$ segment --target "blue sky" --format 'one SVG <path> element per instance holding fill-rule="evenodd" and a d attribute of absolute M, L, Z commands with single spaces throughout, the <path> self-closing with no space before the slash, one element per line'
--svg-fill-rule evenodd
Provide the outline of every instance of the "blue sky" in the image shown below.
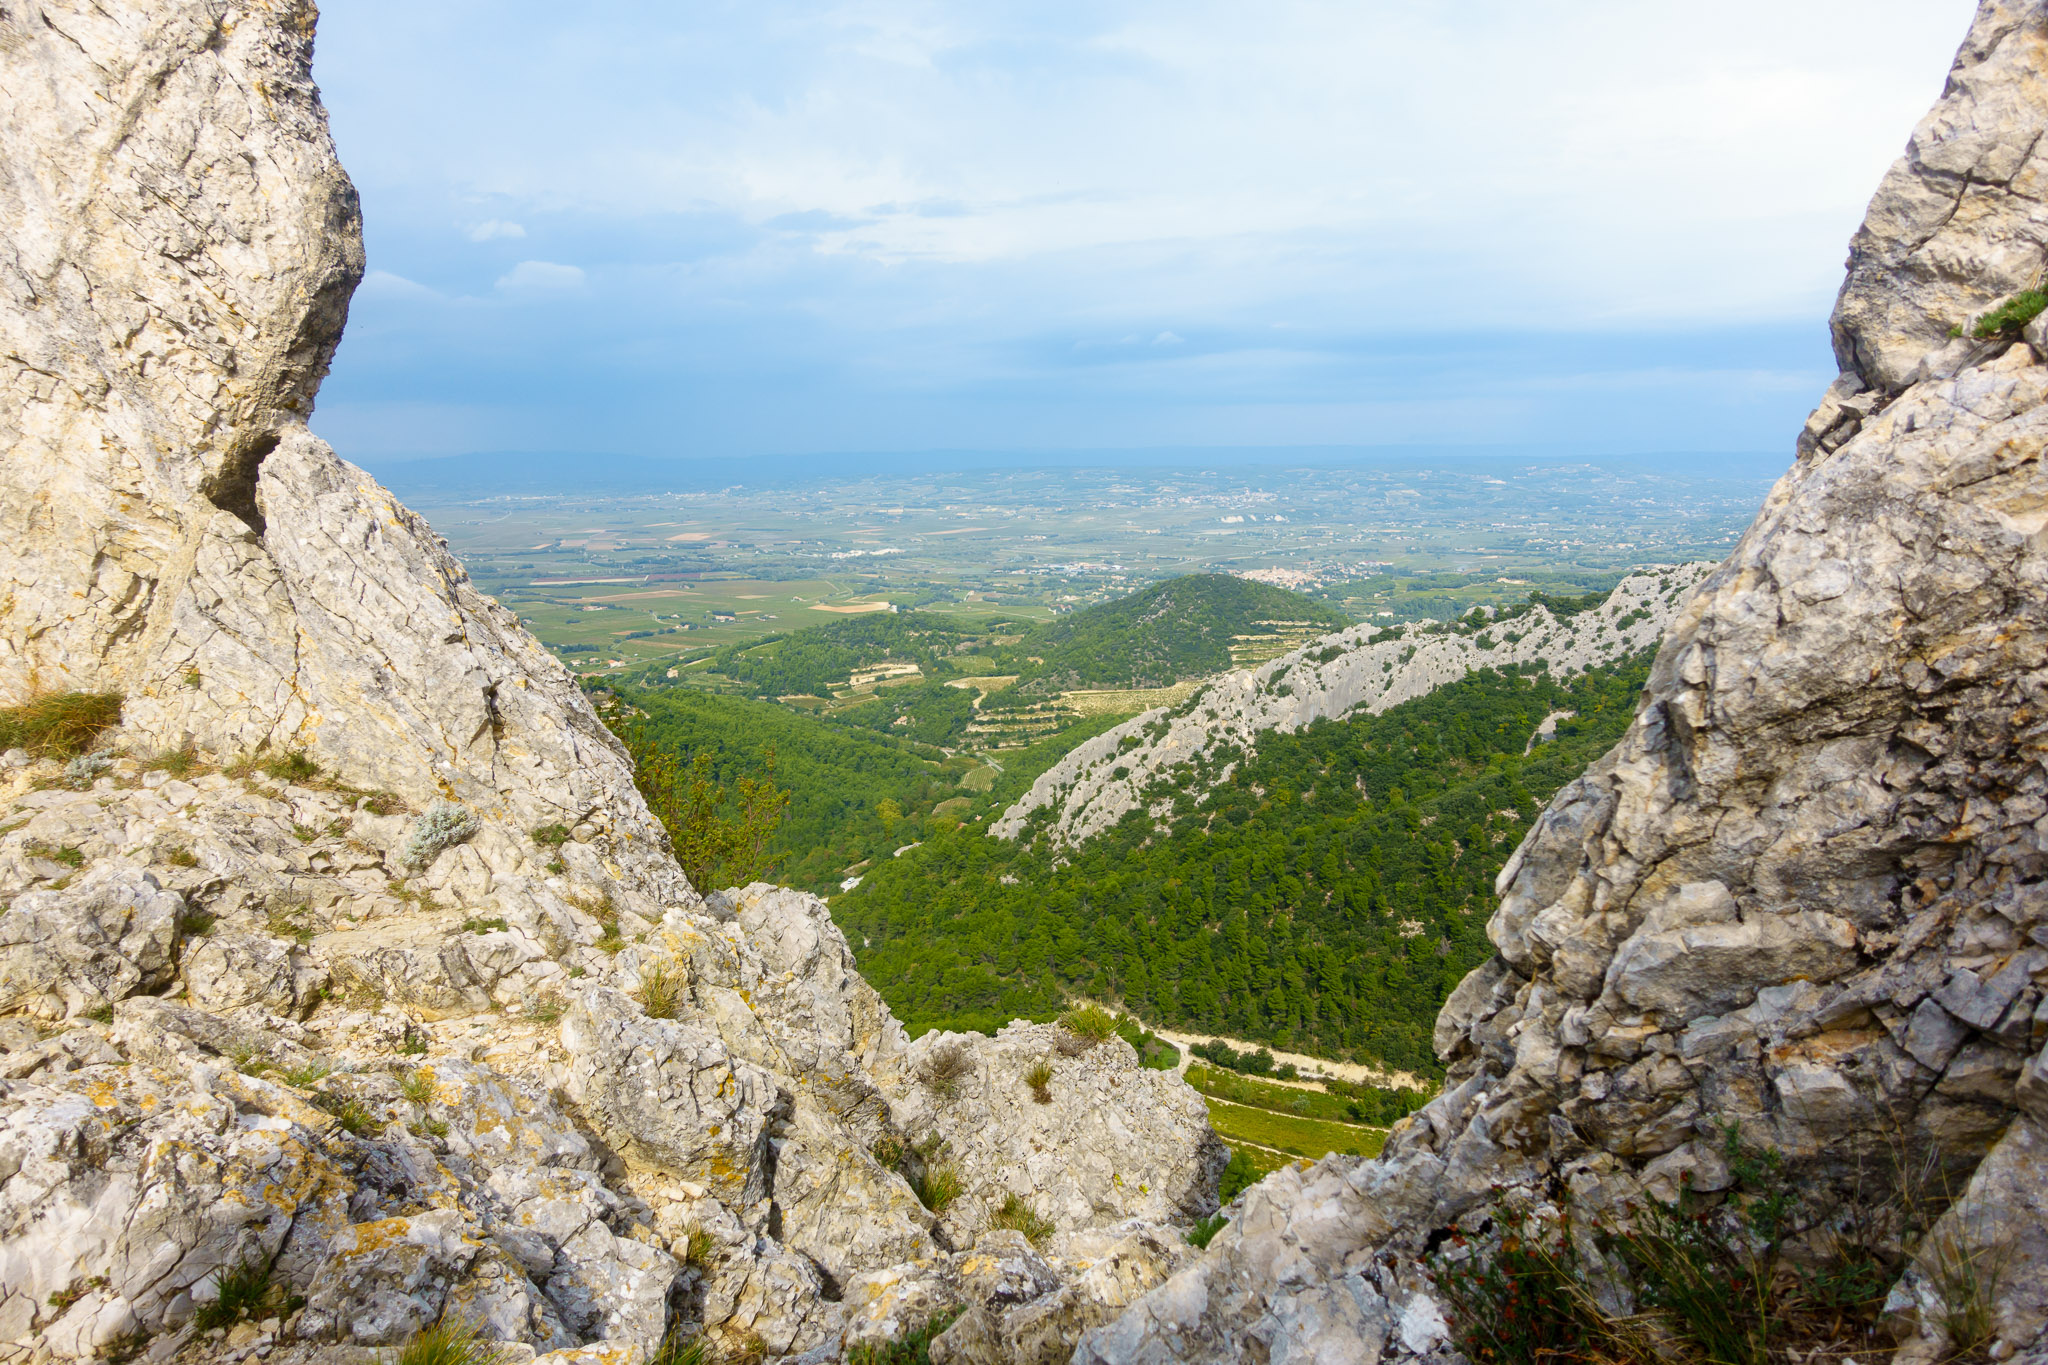
<path fill-rule="evenodd" d="M 1974 5 L 1968 0 L 1515 0 L 1094 0 L 885 0 L 541 4 L 520 0 L 328 0 L 315 63 L 343 159 L 363 194 L 370 269 L 313 425 L 361 463 L 496 449 L 718 456 L 833 451 L 1412 444 L 1537 446 L 1588 452 L 1783 450 L 1831 373 L 1824 325 L 1848 239 L 1876 182 L 1935 95 Z"/>

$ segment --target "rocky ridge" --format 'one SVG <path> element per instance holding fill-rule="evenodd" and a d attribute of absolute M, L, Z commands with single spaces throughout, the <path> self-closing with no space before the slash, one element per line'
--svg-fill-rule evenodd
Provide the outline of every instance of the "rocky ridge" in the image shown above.
<path fill-rule="evenodd" d="M 1636 723 L 1613 751 L 1558 795 L 1499 879 L 1493 960 L 1458 987 L 1436 1025 L 1447 1088 L 1371 1161 L 1334 1157 L 1249 1190 L 1205 1256 L 1082 1343 L 1082 1365 L 1242 1360 L 1452 1359 L 1427 1256 L 1454 1230 L 1482 1243 L 1501 1209 L 1613 1211 L 1643 1196 L 1715 1195 L 1736 1183 L 1725 1152 L 1731 1123 L 1750 1159 L 1775 1150 L 1815 1223 L 1810 1248 L 1920 1189 L 1957 1193 L 1892 1286 L 1885 1308 L 1906 1341 L 1895 1361 L 1929 1362 L 1968 1348 L 2001 1360 L 2048 1360 L 2048 1240 L 2041 1217 L 2048 1145 L 2048 721 L 2048 339 L 2041 320 L 1979 338 L 1978 322 L 2041 281 L 2048 262 L 2048 7 L 2039 0 L 1982 0 L 1942 95 L 1871 202 L 1832 324 L 1842 372 L 1801 435 L 1799 454 L 1731 558 L 1700 587 L 1664 638 Z M 2000 1267 L 1985 1341 L 1954 1340 L 1958 1306 L 1937 1265 L 1942 1258 Z"/>
<path fill-rule="evenodd" d="M 1048 1025 L 914 1044 L 863 980 L 819 900 L 763 884 L 701 896 L 676 866 L 618 742 L 564 669 L 471 583 L 426 525 L 304 427 L 362 266 L 359 217 L 310 77 L 314 7 L 193 0 L 151 4 L 35 0 L 0 11 L 0 214 L 9 225 L 0 470 L 0 700 L 18 704 L 70 690 L 119 694 L 122 720 L 98 751 L 66 762 L 9 751 L 0 778 L 0 1360 L 363 1361 L 434 1321 L 471 1321 L 518 1359 L 636 1365 L 678 1332 L 734 1353 L 823 1360 L 956 1307 L 1051 1359 L 1186 1259 L 1178 1228 L 1212 1208 L 1223 1154 L 1193 1093 L 1142 1068 L 1120 1039 L 1087 1048 Z M 1021 1072 L 1041 1059 L 1054 1071 L 1046 1106 L 1031 1100 Z"/>
<path fill-rule="evenodd" d="M 1017 838 L 1035 813 L 1050 808 L 1049 838 L 1071 846 L 1111 827 L 1145 802 L 1148 790 L 1171 775 L 1179 791 L 1200 780 L 1194 769 L 1224 753 L 1252 749 L 1263 732 L 1295 732 L 1322 718 L 1341 718 L 1361 710 L 1375 715 L 1463 677 L 1476 667 L 1543 663 L 1562 677 L 1623 658 L 1654 645 L 1713 566 L 1697 563 L 1630 574 L 1594 609 L 1561 617 L 1542 604 L 1499 624 L 1422 622 L 1393 628 L 1361 624 L 1319 638 L 1262 665 L 1222 675 L 1171 708 L 1153 708 L 1079 745 L 1033 783 L 1033 787 L 989 827 L 994 837 Z M 1227 781 L 1235 764 L 1219 765 L 1213 783 Z"/>

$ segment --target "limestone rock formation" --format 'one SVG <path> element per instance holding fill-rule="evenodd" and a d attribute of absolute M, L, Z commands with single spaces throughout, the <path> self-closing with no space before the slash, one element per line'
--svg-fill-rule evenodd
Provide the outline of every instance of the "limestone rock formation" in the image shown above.
<path fill-rule="evenodd" d="M 1444 1095 L 1398 1129 L 1379 1160 L 1334 1159 L 1253 1189 L 1205 1257 L 1083 1343 L 1077 1362 L 1360 1360 L 1443 1353 L 1442 1316 L 1417 1259 L 1440 1230 L 1479 1227 L 1502 1198 L 1613 1208 L 1642 1192 L 1727 1189 L 1726 1124 L 1753 1150 L 1775 1147 L 1812 1206 L 1841 1209 L 1884 1195 L 1885 1170 L 1928 1171 L 1965 1194 L 1928 1243 L 1996 1252 L 2003 1264 L 1991 1356 L 2048 1351 L 2048 1254 L 2028 1217 L 2040 1199 L 2043 1045 L 2048 1032 L 2048 473 L 2048 338 L 1974 337 L 1975 322 L 2008 295 L 2040 284 L 2048 252 L 2042 188 L 2048 168 L 2048 8 L 2038 0 L 1983 0 L 1942 97 L 1872 201 L 1833 323 L 1843 371 L 1805 431 L 1798 456 L 1731 558 L 1699 588 L 1665 637 L 1635 723 L 1613 751 L 1558 795 L 1501 876 L 1490 935 L 1500 951 L 1446 1002 L 1435 1037 L 1450 1074 Z M 1894 1290 L 1892 1309 L 1919 1332 L 1901 1359 L 1926 1362 L 1950 1349 L 1923 1265 Z"/>
<path fill-rule="evenodd" d="M 1500 624 L 1426 622 L 1387 628 L 1364 624 L 1326 635 L 1258 667 L 1223 674 L 1172 708 L 1153 708 L 1077 746 L 1046 772 L 989 828 L 993 837 L 1016 838 L 1037 814 L 1052 839 L 1065 845 L 1085 841 L 1155 797 L 1162 782 L 1176 791 L 1204 791 L 1227 780 L 1235 764 L 1227 755 L 1254 747 L 1262 732 L 1296 732 L 1319 720 L 1366 712 L 1375 715 L 1462 678 L 1475 667 L 1543 663 L 1561 677 L 1627 657 L 1657 641 L 1713 566 L 1696 563 L 1630 574 L 1593 610 L 1562 616 L 1541 605 Z"/>
<path fill-rule="evenodd" d="M 27 0 L 0 8 L 0 219 L 8 226 L 0 332 L 0 704 L 73 689 L 119 693 L 122 721 L 102 751 L 66 765 L 16 750 L 0 756 L 0 1364 L 95 1357 L 357 1365 L 430 1323 L 463 1319 L 521 1359 L 568 1365 L 637 1365 L 677 1332 L 744 1354 L 836 1359 L 856 1321 L 847 1286 L 942 1261 L 962 1265 L 954 1305 L 996 1312 L 1039 1304 L 1032 1341 L 1067 1344 L 1166 1273 L 1186 1215 L 1212 1203 L 1215 1141 L 1191 1092 L 1104 1054 L 1086 1068 L 1086 1111 L 1062 1128 L 992 1103 L 952 1143 L 978 1210 L 997 1176 L 976 1166 L 1039 1144 L 1030 1195 L 1054 1237 L 1110 1239 L 991 1277 L 961 1260 L 987 1220 L 935 1217 L 905 1175 L 948 1139 L 910 1069 L 917 1055 L 815 898 L 763 885 L 699 896 L 634 787 L 628 757 L 567 672 L 471 583 L 427 527 L 304 426 L 363 261 L 354 195 L 335 159 L 310 72 L 314 10 L 308 0 Z M 1139 1160 L 1112 1153 L 1121 1134 L 1152 1146 Z"/>

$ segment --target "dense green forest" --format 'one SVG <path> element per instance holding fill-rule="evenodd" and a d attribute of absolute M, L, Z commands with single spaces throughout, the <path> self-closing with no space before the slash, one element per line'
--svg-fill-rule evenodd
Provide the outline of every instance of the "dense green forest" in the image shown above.
<path fill-rule="evenodd" d="M 834 894 L 849 869 L 959 824 L 979 820 L 1011 803 L 1071 746 L 1117 722 L 1108 716 L 1074 725 L 1055 740 L 1002 754 L 999 774 L 986 769 L 983 760 L 949 754 L 912 741 L 868 732 L 854 725 L 814 717 L 771 703 L 686 689 L 620 689 L 619 701 L 637 712 L 647 740 L 684 757 L 711 754 L 711 777 L 725 784 L 764 773 L 764 756 L 773 751 L 775 783 L 791 792 L 791 801 L 770 847 L 776 880 L 821 894 Z"/>
<path fill-rule="evenodd" d="M 1350 624 L 1349 618 L 1327 605 L 1298 593 L 1225 575 L 1186 575 L 1037 627 L 1014 650 L 1026 658 L 1013 692 L 1026 696 L 1083 688 L 1152 688 L 1231 669 L 1233 636 L 1277 633 L 1273 622 L 1312 622 L 1333 631 Z"/>
<path fill-rule="evenodd" d="M 1541 671 L 1483 670 L 1379 716 L 1320 723 L 1296 735 L 1269 734 L 1238 764 L 1229 781 L 1198 802 L 1169 777 L 1153 795 L 1173 805 L 1163 830 L 1141 811 L 1076 849 L 1056 850 L 1033 829 L 1014 843 L 987 838 L 979 826 L 934 830 L 918 850 L 878 863 L 862 884 L 833 904 L 866 975 L 913 1032 L 941 1026 L 992 1031 L 1015 1016 L 1052 1017 L 1071 993 L 1116 1000 L 1150 1022 L 1436 1074 L 1428 1036 L 1444 995 L 1492 951 L 1484 933 L 1493 879 L 1548 798 L 1616 740 L 1628 722 L 1648 667 L 1648 655 L 1563 682 Z M 1546 713 L 1573 710 L 1551 742 L 1523 752 Z"/>
<path fill-rule="evenodd" d="M 1039 624 L 925 612 L 878 613 L 848 618 L 721 649 L 703 670 L 761 698 L 804 696 L 831 698 L 857 670 L 892 664 L 915 664 L 926 682 L 915 699 L 892 687 L 866 722 L 882 729 L 895 724 L 906 700 L 916 702 L 920 738 L 943 744 L 962 730 L 972 702 L 960 688 L 943 690 L 945 680 L 990 674 L 1017 678 L 1012 695 L 1034 699 L 1069 689 L 1157 687 L 1228 670 L 1232 637 L 1277 633 L 1272 621 L 1312 622 L 1334 630 L 1349 623 L 1336 609 L 1297 593 L 1223 575 L 1205 574 L 1172 579 L 1120 599 Z"/>

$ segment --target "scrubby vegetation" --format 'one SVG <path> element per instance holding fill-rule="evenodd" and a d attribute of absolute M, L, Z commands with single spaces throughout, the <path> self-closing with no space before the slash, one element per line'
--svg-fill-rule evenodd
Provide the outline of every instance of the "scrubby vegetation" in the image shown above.
<path fill-rule="evenodd" d="M 450 1316 L 413 1334 L 392 1356 L 392 1365 L 500 1365 L 505 1357 L 501 1348 L 482 1337 L 475 1325 L 461 1318 Z"/>
<path fill-rule="evenodd" d="M 42 758 L 70 758 L 87 753 L 105 732 L 119 723 L 123 697 L 114 693 L 61 692 L 43 695 L 17 706 L 0 709 L 0 750 L 19 747 Z"/>
<path fill-rule="evenodd" d="M 1571 1365 L 1673 1359 L 1740 1365 L 1885 1353 L 1892 1345 L 1880 1322 L 1885 1293 L 1908 1261 L 1918 1261 L 1933 1283 L 1954 1361 L 1976 1359 L 1992 1335 L 1989 1307 L 1996 1293 L 1996 1252 L 1947 1256 L 1926 1232 L 1947 1200 L 1929 1201 L 1926 1182 L 1897 1163 L 1866 1190 L 1809 1197 L 1792 1186 L 1775 1151 L 1747 1149 L 1732 1126 L 1724 1131 L 1724 1153 L 1735 1182 L 1726 1193 L 1704 1194 L 1683 1183 L 1673 1200 L 1648 1196 L 1616 1212 L 1589 1211 L 1564 1198 L 1561 1206 L 1532 1209 L 1504 1201 L 1478 1233 L 1453 1237 L 1433 1261 L 1432 1278 L 1448 1308 L 1455 1342 L 1474 1365 Z M 1962 1273 L 1943 1276 L 1943 1263 Z"/>

